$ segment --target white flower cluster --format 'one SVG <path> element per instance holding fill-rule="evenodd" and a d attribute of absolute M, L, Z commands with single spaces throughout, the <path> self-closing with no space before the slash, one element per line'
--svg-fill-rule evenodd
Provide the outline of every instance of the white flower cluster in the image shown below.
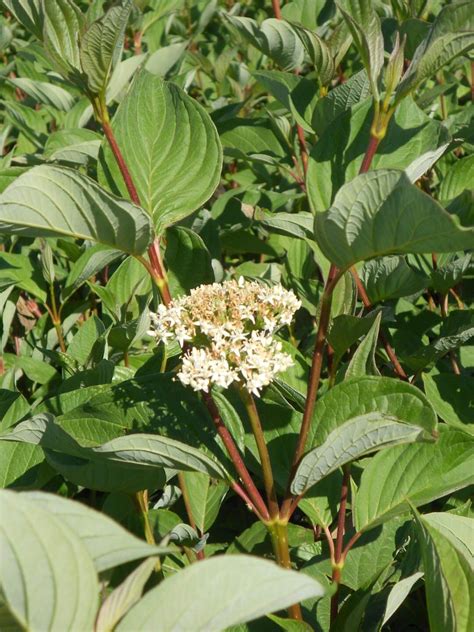
<path fill-rule="evenodd" d="M 291 356 L 283 352 L 281 343 L 272 336 L 280 327 L 291 323 L 294 314 L 301 304 L 292 292 L 286 290 L 280 285 L 266 286 L 256 282 L 247 282 L 241 278 L 238 282 L 233 280 L 219 284 L 203 285 L 191 291 L 190 295 L 173 301 L 168 306 L 160 305 L 157 313 L 151 313 L 153 330 L 148 333 L 163 341 L 177 339 L 181 347 L 187 347 L 178 376 L 182 383 L 190 386 L 195 390 L 209 391 L 212 384 L 225 388 L 236 381 L 258 396 L 262 388 L 270 383 L 276 374 L 287 369 L 292 363 Z"/>

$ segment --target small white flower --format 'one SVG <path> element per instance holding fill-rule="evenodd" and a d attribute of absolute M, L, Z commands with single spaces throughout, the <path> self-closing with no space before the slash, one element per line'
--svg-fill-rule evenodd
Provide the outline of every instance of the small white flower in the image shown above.
<path fill-rule="evenodd" d="M 225 388 L 238 381 L 256 395 L 273 380 L 276 374 L 287 369 L 292 363 L 292 357 L 282 351 L 282 345 L 272 336 L 279 328 L 290 323 L 301 303 L 292 292 L 286 290 L 280 285 L 268 286 L 255 282 L 247 282 L 241 276 L 237 281 L 233 280 L 218 284 L 203 285 L 192 290 L 189 296 L 172 301 L 168 306 L 160 305 L 156 313 L 151 314 L 152 329 L 148 332 L 161 342 L 176 338 L 182 348 L 189 347 L 183 357 L 181 370 L 176 374 L 182 383 L 190 386 L 195 390 L 209 391 L 212 384 Z"/>

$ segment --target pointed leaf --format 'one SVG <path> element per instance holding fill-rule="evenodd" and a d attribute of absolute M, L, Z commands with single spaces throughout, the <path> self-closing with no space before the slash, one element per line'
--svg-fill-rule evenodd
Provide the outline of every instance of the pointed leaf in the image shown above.
<path fill-rule="evenodd" d="M 143 210 L 127 201 L 119 199 L 109 194 L 89 178 L 72 169 L 61 167 L 42 165 L 30 170 L 15 180 L 0 197 L 0 229 L 3 233 L 23 235 L 32 237 L 43 236 L 68 236 L 78 239 L 91 240 L 133 254 L 140 254 L 144 252 L 151 240 L 152 232 L 149 218 Z"/>
<path fill-rule="evenodd" d="M 0 493 L 0 514 L 9 518 L 2 522 L 2 590 L 7 606 L 21 624 L 22 629 L 61 632 L 65 630 L 88 630 L 92 628 L 98 602 L 99 586 L 93 563 L 85 546 L 73 531 L 48 511 L 38 507 L 24 499 L 22 495 L 4 489 Z"/>
<path fill-rule="evenodd" d="M 378 339 L 382 314 L 380 311 L 377 315 L 371 328 L 355 352 L 349 364 L 345 374 L 345 379 L 360 377 L 366 375 L 380 375 L 375 360 L 375 355 Z"/>
<path fill-rule="evenodd" d="M 222 151 L 217 132 L 209 116 L 202 106 L 174 84 L 165 82 L 161 78 L 142 70 L 137 76 L 113 119 L 112 126 L 118 143 L 121 148 L 137 189 L 142 206 L 152 217 L 158 232 L 190 214 L 210 198 L 219 182 L 222 160 Z M 114 157 L 108 145 L 104 145 L 101 159 L 102 173 L 101 178 L 114 191 L 126 197 L 127 191 Z"/>
<path fill-rule="evenodd" d="M 150 434 L 135 434 L 119 437 L 97 447 L 83 447 L 54 422 L 50 414 L 41 414 L 17 425 L 10 434 L 2 436 L 2 440 L 19 441 L 40 445 L 45 449 L 48 461 L 69 480 L 92 489 L 101 489 L 105 491 L 137 491 L 141 489 L 156 488 L 161 484 L 158 474 L 162 475 L 164 467 L 204 472 L 215 478 L 227 480 L 228 475 L 222 466 L 199 450 L 175 440 Z"/>
<path fill-rule="evenodd" d="M 369 298 L 372 304 L 389 299 L 398 298 L 414 294 L 429 286 L 429 277 L 412 268 L 408 265 L 404 257 L 394 256 L 381 257 L 383 258 L 370 261 L 365 264 L 362 271 L 361 278 L 363 282 Z"/>
<path fill-rule="evenodd" d="M 132 0 L 124 0 L 119 4 L 110 8 L 106 14 L 91 24 L 82 37 L 80 47 L 80 57 L 83 70 L 87 77 L 88 89 L 92 95 L 104 95 L 112 72 L 120 57 L 123 44 L 125 30 L 132 6 Z"/>
<path fill-rule="evenodd" d="M 474 483 L 474 440 L 464 432 L 451 429 L 440 428 L 440 436 L 435 445 L 419 444 L 396 447 L 378 454 L 368 463 L 362 475 L 355 505 L 356 530 L 368 529 L 380 524 L 394 516 L 409 510 L 410 505 L 419 506 Z"/>
<path fill-rule="evenodd" d="M 377 412 L 367 414 L 351 419 L 331 432 L 324 443 L 304 456 L 299 465 L 291 486 L 291 492 L 296 495 L 301 495 L 325 477 L 340 467 L 374 451 L 403 443 L 409 443 L 426 440 L 425 432 L 419 427 L 404 423 L 400 423 L 397 419 L 386 414 Z"/>
<path fill-rule="evenodd" d="M 79 37 L 85 22 L 85 18 L 76 4 L 73 0 L 43 0 L 42 5 L 44 13 L 44 28 L 43 32 L 44 46 L 47 54 L 54 66 L 63 76 L 80 85 L 84 85 L 84 79 L 81 67 L 79 47 Z"/>
<path fill-rule="evenodd" d="M 474 237 L 474 229 L 462 227 L 454 216 L 449 215 L 438 203 L 411 183 L 404 173 L 394 170 L 379 170 L 359 175 L 340 189 L 331 208 L 326 213 L 317 213 L 315 221 L 315 237 L 324 255 L 339 267 L 345 269 L 359 261 L 385 255 L 394 254 L 440 252 L 450 252 L 470 248 Z"/>
<path fill-rule="evenodd" d="M 398 101 L 415 88 L 423 80 L 435 74 L 438 70 L 458 56 L 466 53 L 474 48 L 474 26 L 471 0 L 450 3 L 442 8 L 432 25 L 426 37 L 417 48 L 412 61 L 397 89 L 396 97 Z"/>
<path fill-rule="evenodd" d="M 338 6 L 345 20 L 353 38 L 356 47 L 361 57 L 370 81 L 374 98 L 378 99 L 378 88 L 377 83 L 379 76 L 384 64 L 384 43 L 380 20 L 372 4 L 371 0 L 346 0 L 343 5 Z"/>
<path fill-rule="evenodd" d="M 435 513 L 420 515 L 415 510 L 415 516 L 424 565 L 426 591 L 430 628 L 434 632 L 470 632 L 474 619 L 474 586 L 472 579 L 474 568 L 473 528 L 474 522 L 471 518 L 447 514 Z"/>
<path fill-rule="evenodd" d="M 98 613 L 94 630 L 97 632 L 112 632 L 119 621 L 133 605 L 139 601 L 141 597 L 146 583 L 150 577 L 156 565 L 156 558 L 151 557 L 140 564 L 107 598 L 102 604 Z"/>
<path fill-rule="evenodd" d="M 129 632 L 159 627 L 160 632 L 170 632 L 178 630 L 223 630 L 233 625 L 250 621 L 268 613 L 276 611 L 308 598 L 323 597 L 324 590 L 321 584 L 304 574 L 282 569 L 272 562 L 242 555 L 218 556 L 194 564 L 168 578 L 157 587 L 148 592 L 142 600 L 132 608 L 116 628 L 118 632 Z M 177 610 L 175 603 L 181 604 Z"/>
<path fill-rule="evenodd" d="M 26 30 L 32 33 L 41 41 L 43 37 L 43 26 L 44 20 L 43 9 L 41 0 L 3 0 L 3 3 L 12 14 L 18 22 L 24 26 Z"/>

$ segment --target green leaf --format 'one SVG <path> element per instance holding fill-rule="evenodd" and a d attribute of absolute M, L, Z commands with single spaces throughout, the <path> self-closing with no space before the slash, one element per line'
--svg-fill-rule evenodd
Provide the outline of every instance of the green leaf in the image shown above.
<path fill-rule="evenodd" d="M 32 169 L 15 180 L 4 192 L 0 198 L 1 207 L 0 216 L 0 230 L 5 233 L 34 237 L 41 236 L 69 236 L 78 239 L 92 240 L 112 248 L 116 248 L 135 255 L 143 253 L 151 241 L 152 231 L 149 218 L 143 210 L 127 201 L 118 199 L 105 191 L 92 180 L 76 171 L 67 168 L 43 165 Z"/>
<path fill-rule="evenodd" d="M 274 563 L 249 556 L 233 555 L 215 557 L 190 566 L 167 579 L 149 592 L 135 605 L 118 625 L 117 632 L 128 632 L 154 628 L 158 625 L 161 632 L 170 632 L 177 629 L 212 630 L 222 630 L 230 626 L 246 622 L 311 597 L 322 597 L 325 591 L 318 582 L 303 574 L 281 569 Z M 176 610 L 175 603 L 180 603 L 180 608 Z"/>
<path fill-rule="evenodd" d="M 43 37 L 45 50 L 50 60 L 59 73 L 78 84 L 83 86 L 84 80 L 80 62 L 79 37 L 85 23 L 85 18 L 73 0 L 42 0 L 42 6 L 44 13 L 44 24 Z"/>
<path fill-rule="evenodd" d="M 465 54 L 474 48 L 474 26 L 472 18 L 472 6 L 469 0 L 454 2 L 442 8 L 432 25 L 426 37 L 417 48 L 412 61 L 401 81 L 397 89 L 396 96 L 397 101 L 401 100 L 404 96 L 417 87 L 422 81 L 435 74 L 438 70 L 458 56 Z"/>
<path fill-rule="evenodd" d="M 472 253 L 468 253 L 463 257 L 454 259 L 446 264 L 438 267 L 431 272 L 431 281 L 430 285 L 439 293 L 445 294 L 453 287 L 460 283 L 464 275 L 472 266 L 471 262 L 472 258 Z"/>
<path fill-rule="evenodd" d="M 90 94 L 104 98 L 110 77 L 121 55 L 125 31 L 132 6 L 132 0 L 122 0 L 119 4 L 110 8 L 104 15 L 89 26 L 82 37 L 80 44 L 80 57 L 82 68 L 87 77 L 87 84 Z"/>
<path fill-rule="evenodd" d="M 9 78 L 8 83 L 13 86 L 20 89 L 39 103 L 51 106 L 59 110 L 65 111 L 69 111 L 75 103 L 75 98 L 68 92 L 64 89 L 51 83 L 24 78 Z"/>
<path fill-rule="evenodd" d="M 360 377 L 367 375 L 380 375 L 375 360 L 375 355 L 381 323 L 382 314 L 380 311 L 376 316 L 372 326 L 355 352 L 349 364 L 345 374 L 345 379 Z"/>
<path fill-rule="evenodd" d="M 436 375 L 430 375 L 426 373 L 422 375 L 426 395 L 439 417 L 449 424 L 463 429 L 467 432 L 474 434 L 474 378 L 467 375 L 455 375 L 451 373 L 443 373 Z"/>
<path fill-rule="evenodd" d="M 442 324 L 438 337 L 428 345 L 424 345 L 409 353 L 403 354 L 403 359 L 413 370 L 418 371 L 443 357 L 451 351 L 469 343 L 474 339 L 474 314 L 466 310 L 453 310 Z"/>
<path fill-rule="evenodd" d="M 222 481 L 214 481 L 207 475 L 201 472 L 184 472 L 183 475 L 189 496 L 189 502 L 196 527 L 201 534 L 205 533 L 212 525 L 217 517 L 220 507 L 228 488 Z"/>
<path fill-rule="evenodd" d="M 202 284 L 212 283 L 215 279 L 211 263 L 211 256 L 202 238 L 196 233 L 185 227 L 178 226 L 169 228 L 166 232 L 166 241 L 165 261 L 168 272 L 171 295 L 176 296 L 188 293 L 189 290 Z"/>
<path fill-rule="evenodd" d="M 202 106 L 174 84 L 165 82 L 160 78 L 143 70 L 137 76 L 113 119 L 112 126 L 118 143 L 124 155 L 144 209 L 152 216 L 157 232 L 161 232 L 168 226 L 184 218 L 208 200 L 218 185 L 222 163 L 222 151 L 217 132 L 209 116 Z M 126 197 L 127 191 L 114 157 L 108 145 L 104 145 L 101 160 L 102 172 L 99 177 L 114 191 Z"/>
<path fill-rule="evenodd" d="M 41 465 L 45 459 L 43 451 L 38 446 L 23 444 L 9 444 L 5 442 L 0 442 L 0 488 L 11 488 L 24 489 L 38 487 L 41 483 Z"/>
<path fill-rule="evenodd" d="M 2 588 L 6 604 L 24 629 L 57 632 L 74 629 L 81 630 L 92 630 L 98 602 L 99 586 L 93 563 L 85 546 L 73 531 L 49 512 L 30 503 L 20 495 L 3 489 L 0 493 L 1 514 L 8 517 L 8 521 L 3 521 Z M 41 581 L 31 581 L 35 578 Z"/>
<path fill-rule="evenodd" d="M 417 426 L 399 422 L 397 418 L 388 415 L 384 413 L 376 412 L 363 415 L 353 418 L 334 430 L 320 447 L 315 448 L 303 457 L 296 472 L 291 487 L 291 492 L 296 495 L 301 495 L 325 477 L 340 467 L 374 451 L 400 444 L 426 440 L 425 432 Z"/>
<path fill-rule="evenodd" d="M 471 189 L 474 178 L 474 154 L 457 160 L 449 169 L 440 183 L 439 196 L 439 200 L 448 201 L 453 199 L 462 193 L 467 189 Z"/>
<path fill-rule="evenodd" d="M 377 100 L 379 95 L 377 82 L 384 63 L 384 43 L 380 20 L 372 4 L 372 0 L 345 0 L 344 4 L 338 6 L 346 22 L 352 36 L 355 45 L 360 55 L 370 81 L 373 96 Z"/>
<path fill-rule="evenodd" d="M 129 609 L 139 601 L 142 595 L 145 585 L 150 577 L 156 565 L 156 558 L 151 557 L 140 564 L 105 600 L 101 606 L 97 616 L 95 627 L 95 632 L 111 632 Z"/>
<path fill-rule="evenodd" d="M 382 257 L 382 258 L 370 261 L 365 264 L 362 271 L 361 277 L 368 296 L 372 304 L 389 299 L 399 298 L 415 294 L 429 286 L 429 278 L 424 274 L 410 267 L 407 263 L 405 257 L 395 256 Z"/>
<path fill-rule="evenodd" d="M 313 417 L 316 430 L 309 440 L 310 445 L 316 446 L 305 455 L 298 466 L 291 488 L 293 494 L 300 495 L 341 466 L 376 450 L 402 443 L 431 440 L 436 430 L 436 417 L 429 403 L 421 392 L 414 387 L 394 379 L 368 376 L 346 381 L 334 387 L 316 403 Z"/>
<path fill-rule="evenodd" d="M 118 250 L 113 250 L 98 244 L 97 245 L 87 248 L 72 266 L 64 284 L 61 290 L 61 298 L 64 301 L 89 279 L 94 276 L 104 268 L 122 256 L 122 252 Z"/>
<path fill-rule="evenodd" d="M 370 85 L 366 71 L 360 71 L 351 77 L 344 83 L 331 90 L 328 95 L 318 100 L 312 116 L 312 125 L 318 136 L 321 136 L 327 127 L 341 114 L 353 106 L 366 99 L 370 93 Z"/>
<path fill-rule="evenodd" d="M 137 491 L 141 489 L 156 488 L 161 484 L 158 475 L 166 468 L 204 472 L 215 478 L 227 480 L 228 475 L 223 467 L 216 461 L 205 455 L 202 451 L 175 440 L 150 434 L 133 434 L 116 438 L 98 447 L 83 447 L 58 425 L 54 423 L 52 415 L 41 414 L 17 425 L 10 434 L 2 436 L 2 440 L 17 441 L 41 445 L 45 451 L 48 462 L 70 480 L 86 487 L 107 491 Z"/>
<path fill-rule="evenodd" d="M 377 313 L 373 312 L 362 318 L 346 314 L 341 314 L 333 319 L 327 338 L 329 343 L 334 348 L 334 359 L 337 365 L 345 352 L 363 336 L 369 332 Z"/>
<path fill-rule="evenodd" d="M 378 454 L 371 459 L 363 472 L 355 504 L 355 521 L 357 530 L 368 529 L 384 522 L 394 516 L 408 511 L 411 505 L 420 506 L 474 483 L 474 440 L 464 432 L 440 427 L 440 437 L 435 445 L 417 444 L 396 447 Z"/>
<path fill-rule="evenodd" d="M 103 337 L 106 331 L 104 324 L 97 316 L 92 316 L 85 321 L 80 327 L 77 333 L 75 334 L 68 347 L 68 353 L 73 359 L 77 361 L 80 366 L 86 366 L 93 351 L 94 347 L 101 337 Z"/>
<path fill-rule="evenodd" d="M 435 513 L 420 515 L 415 511 L 418 536 L 421 548 L 425 573 L 425 582 L 430 628 L 434 632 L 470 632 L 474 618 L 473 604 L 474 598 L 474 587 L 472 580 L 474 550 L 472 542 L 473 519 L 444 513 Z"/>
<path fill-rule="evenodd" d="M 398 419 L 400 423 L 410 424 L 421 428 L 430 436 L 434 434 L 437 428 L 437 421 L 435 413 L 428 400 L 421 390 L 412 385 L 393 378 L 372 376 L 366 376 L 345 381 L 335 386 L 316 402 L 313 415 L 313 429 L 308 438 L 308 447 L 314 447 L 326 440 L 329 434 L 346 422 L 353 418 L 377 412 Z"/>
<path fill-rule="evenodd" d="M 26 30 L 31 32 L 41 41 L 43 37 L 43 26 L 44 20 L 43 9 L 41 0 L 3 0 L 3 3 L 12 14 L 18 22 L 24 26 Z"/>
<path fill-rule="evenodd" d="M 321 86 L 327 86 L 333 78 L 335 71 L 335 64 L 330 50 L 326 42 L 319 37 L 315 32 L 297 25 L 292 25 L 293 29 L 297 34 L 301 40 L 317 72 Z"/>
<path fill-rule="evenodd" d="M 340 188 L 358 175 L 370 136 L 371 123 L 374 113 L 370 98 L 340 113 L 327 127 L 310 152 L 306 182 L 309 201 L 313 212 L 323 212 L 329 208 Z M 448 138 L 446 128 L 437 121 L 429 118 L 414 102 L 411 98 L 406 98 L 397 108 L 390 122 L 386 135 L 379 145 L 371 164 L 371 169 L 397 169 L 404 170 L 412 164 L 415 157 L 422 155 L 447 142 Z"/>
<path fill-rule="evenodd" d="M 121 526 L 106 515 L 88 507 L 83 503 L 64 498 L 58 495 L 41 492 L 24 492 L 19 498 L 26 501 L 30 506 L 39 508 L 54 516 L 65 526 L 73 530 L 77 537 L 82 541 L 98 572 L 102 572 L 119 565 L 153 555 L 164 555 L 173 551 L 174 547 L 152 546 L 128 532 Z"/>
<path fill-rule="evenodd" d="M 382 624 L 383 625 L 390 619 L 406 598 L 417 581 L 423 577 L 423 572 L 416 572 L 408 577 L 401 579 L 395 584 L 393 586 L 388 596 Z"/>
<path fill-rule="evenodd" d="M 265 20 L 259 25 L 253 18 L 232 16 L 227 15 L 226 18 L 233 27 L 237 30 L 239 34 L 253 46 L 272 59 L 283 70 L 292 70 L 301 66 L 304 58 L 304 48 L 302 43 L 292 26 L 283 20 L 271 18 Z"/>
<path fill-rule="evenodd" d="M 474 236 L 474 229 L 463 227 L 434 200 L 411 183 L 405 173 L 395 170 L 379 170 L 359 175 L 340 189 L 330 209 L 324 213 L 317 213 L 315 220 L 315 237 L 324 255 L 340 268 L 346 269 L 358 262 L 380 256 L 392 254 L 447 252 L 470 247 Z"/>

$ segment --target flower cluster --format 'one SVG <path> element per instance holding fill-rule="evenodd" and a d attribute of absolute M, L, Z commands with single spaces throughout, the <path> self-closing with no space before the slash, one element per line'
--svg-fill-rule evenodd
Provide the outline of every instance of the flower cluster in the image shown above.
<path fill-rule="evenodd" d="M 268 286 L 255 282 L 246 282 L 242 278 L 238 281 L 232 280 L 219 284 L 203 285 L 191 291 L 190 295 L 172 301 L 168 306 L 160 305 L 157 313 L 151 313 L 153 330 L 149 333 L 163 341 L 177 339 L 181 347 L 186 348 L 178 378 L 185 384 L 196 390 L 208 391 L 212 383 L 225 388 L 237 381 L 258 396 L 263 387 L 269 384 L 277 373 L 286 370 L 292 363 L 291 356 L 283 352 L 281 343 L 272 336 L 282 326 L 290 324 L 294 314 L 301 304 L 292 292 L 286 290 L 280 285 Z"/>

